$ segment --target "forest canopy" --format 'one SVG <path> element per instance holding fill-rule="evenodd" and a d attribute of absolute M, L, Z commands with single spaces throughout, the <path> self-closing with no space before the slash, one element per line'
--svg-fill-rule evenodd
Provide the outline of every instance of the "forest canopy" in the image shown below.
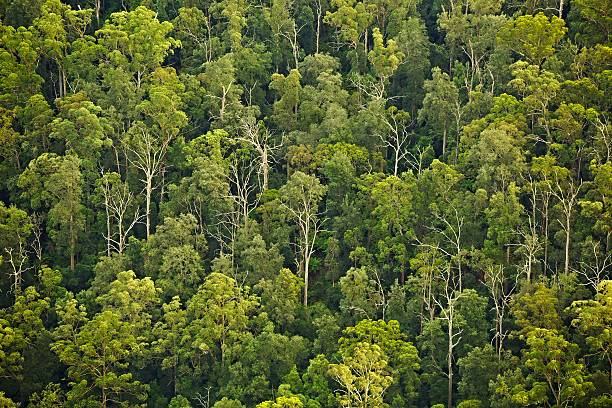
<path fill-rule="evenodd" d="M 610 107 L 612 80 L 612 2 L 603 0 L 0 0 L 0 407 L 402 408 L 611 407 L 612 397 L 612 146 Z"/>

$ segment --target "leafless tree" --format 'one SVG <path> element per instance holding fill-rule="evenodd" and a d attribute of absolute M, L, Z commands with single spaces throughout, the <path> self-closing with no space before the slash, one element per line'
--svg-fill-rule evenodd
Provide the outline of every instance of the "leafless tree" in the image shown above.
<path fill-rule="evenodd" d="M 122 182 L 118 173 L 108 173 L 106 174 L 102 171 L 100 190 L 103 198 L 106 216 L 106 229 L 105 238 L 107 242 L 107 255 L 110 256 L 113 251 L 117 253 L 122 254 L 127 245 L 127 240 L 132 229 L 143 220 L 145 214 L 140 214 L 140 207 L 135 205 L 135 196 L 129 189 L 127 183 Z"/>
<path fill-rule="evenodd" d="M 445 375 L 447 378 L 447 406 L 452 408 L 452 397 L 454 381 L 453 367 L 454 363 L 454 353 L 455 349 L 461 342 L 463 329 L 457 329 L 457 306 L 464 293 L 458 288 L 449 263 L 448 267 L 442 278 L 444 285 L 442 293 L 437 296 L 434 299 L 440 311 L 439 315 L 437 318 L 446 322 L 447 330 L 447 350 L 446 361 L 447 365 Z"/>
<path fill-rule="evenodd" d="M 274 152 L 282 146 L 282 141 L 279 143 L 273 143 L 271 140 L 271 134 L 264 125 L 253 117 L 249 116 L 241 120 L 241 135 L 236 138 L 241 141 L 252 147 L 258 155 L 260 162 L 258 176 L 261 176 L 260 185 L 260 191 L 262 192 L 268 189 L 270 164 L 274 159 Z"/>
<path fill-rule="evenodd" d="M 580 268 L 577 272 L 586 279 L 586 284 L 596 291 L 600 282 L 608 278 L 610 270 L 612 269 L 612 252 L 602 251 L 600 243 L 593 240 L 587 240 L 588 243 L 592 252 L 592 259 L 588 262 L 580 262 Z"/>
<path fill-rule="evenodd" d="M 596 133 L 595 140 L 600 143 L 605 150 L 604 155 L 599 157 L 599 162 L 604 163 L 609 162 L 612 158 L 612 138 L 610 135 L 610 125 L 607 115 L 603 114 L 598 114 L 593 118 L 590 121 L 596 129 Z"/>
<path fill-rule="evenodd" d="M 323 14 L 323 4 L 322 0 L 312 0 L 316 17 L 316 31 L 315 50 L 315 54 L 319 54 L 320 33 L 321 29 L 321 25 Z"/>
<path fill-rule="evenodd" d="M 443 245 L 437 244 L 434 246 L 448 257 L 451 262 L 456 264 L 457 272 L 453 279 L 457 279 L 459 291 L 463 290 L 462 281 L 462 259 L 464 254 L 461 247 L 462 243 L 463 226 L 465 221 L 464 217 L 459 215 L 459 211 L 453 203 L 448 203 L 451 210 L 451 215 L 447 215 L 437 211 L 433 211 L 434 216 L 441 226 L 434 225 L 427 228 L 437 233 L 443 238 L 443 243 L 450 248 L 445 250 Z"/>
<path fill-rule="evenodd" d="M 564 273 L 568 274 L 570 270 L 570 253 L 571 235 L 572 219 L 578 203 L 578 199 L 580 191 L 583 185 L 582 179 L 577 184 L 570 175 L 564 181 L 558 172 L 554 172 L 552 180 L 548 179 L 551 193 L 558 201 L 563 215 L 563 220 L 557 220 L 565 234 L 565 239 L 564 252 L 565 256 L 564 263 Z"/>
<path fill-rule="evenodd" d="M 229 205 L 229 208 L 221 208 L 215 217 L 218 221 L 209 226 L 205 226 L 207 234 L 217 241 L 220 247 L 221 254 L 228 254 L 234 267 L 234 243 L 239 229 L 247 226 L 251 212 L 257 207 L 260 199 L 260 195 L 256 194 L 258 187 L 256 179 L 259 162 L 259 158 L 242 158 L 235 155 L 229 159 L 227 178 L 229 188 L 227 194 L 224 198 Z"/>
<path fill-rule="evenodd" d="M 307 306 L 309 276 L 310 262 L 315 251 L 315 246 L 316 240 L 319 234 L 323 229 L 324 220 L 319 210 L 319 203 L 327 188 L 320 184 L 316 177 L 310 176 L 300 172 L 293 173 L 292 179 L 281 189 L 281 206 L 295 223 L 298 231 L 298 238 L 294 244 L 296 249 L 296 263 L 298 266 L 298 271 L 304 276 L 304 306 Z"/>
<path fill-rule="evenodd" d="M 148 240 L 151 233 L 151 212 L 152 194 L 160 186 L 154 183 L 156 177 L 160 175 L 172 136 L 166 132 L 163 132 L 159 135 L 152 134 L 148 128 L 142 124 L 132 127 L 124 143 L 128 159 L 131 164 L 143 173 L 143 177 L 139 180 L 144 184 L 145 200 L 146 235 Z"/>
<path fill-rule="evenodd" d="M 401 163 L 411 156 L 408 147 L 411 141 L 411 136 L 409 128 L 412 124 L 408 120 L 409 118 L 407 114 L 394 108 L 390 108 L 378 115 L 379 120 L 385 131 L 377 134 L 385 148 L 393 153 L 393 175 L 397 177 L 399 169 Z"/>
<path fill-rule="evenodd" d="M 34 267 L 28 264 L 28 253 L 25 241 L 19 239 L 18 245 L 15 247 L 5 248 L 8 263 L 11 269 L 9 273 L 11 280 L 11 292 L 14 294 L 15 298 L 22 293 L 22 289 L 23 275 Z"/>
<path fill-rule="evenodd" d="M 42 243 L 43 225 L 44 217 L 37 213 L 35 213 L 30 216 L 32 223 L 32 231 L 33 237 L 32 241 L 30 245 L 38 261 L 42 261 Z"/>
<path fill-rule="evenodd" d="M 520 242 L 513 244 L 519 248 L 517 252 L 523 254 L 525 261 L 524 265 L 521 268 L 526 277 L 527 281 L 531 283 L 533 272 L 533 267 L 537 260 L 537 256 L 542 250 L 542 246 L 537 231 L 537 225 L 532 215 L 528 215 L 528 228 L 521 227 L 517 230 L 517 234 L 520 238 Z"/>
<path fill-rule="evenodd" d="M 292 23 L 284 30 L 280 30 L 279 34 L 288 41 L 291 47 L 295 66 L 294 68 L 297 69 L 299 68 L 299 45 L 298 36 L 300 31 L 302 30 L 303 26 L 299 27 L 294 23 Z"/>
<path fill-rule="evenodd" d="M 512 295 L 517 287 L 518 283 L 518 275 L 513 282 L 509 283 L 507 278 L 505 269 L 503 265 L 487 265 L 485 272 L 485 279 L 483 283 L 488 289 L 493 303 L 493 309 L 495 312 L 495 328 L 491 330 L 495 332 L 493 339 L 499 361 L 501 357 L 503 349 L 503 344 L 508 332 L 504 327 L 504 321 Z"/>

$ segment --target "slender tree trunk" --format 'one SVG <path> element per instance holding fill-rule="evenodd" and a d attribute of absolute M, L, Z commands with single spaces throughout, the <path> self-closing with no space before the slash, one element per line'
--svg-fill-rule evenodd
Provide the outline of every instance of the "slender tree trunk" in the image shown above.
<path fill-rule="evenodd" d="M 151 224 L 151 206 L 152 184 L 152 175 L 147 173 L 146 180 L 146 234 L 147 240 L 150 236 Z"/>
<path fill-rule="evenodd" d="M 105 204 L 106 219 L 107 235 L 107 256 L 110 257 L 111 255 L 111 225 L 109 209 L 108 191 L 106 185 L 105 188 L 105 192 L 104 196 Z"/>
<path fill-rule="evenodd" d="M 570 231 L 571 225 L 570 227 L 571 221 L 571 212 L 567 212 L 569 213 L 566 216 L 566 222 L 565 227 L 566 231 L 565 250 L 565 255 L 564 272 L 566 275 L 569 274 L 569 266 L 570 258 L 569 260 L 570 244 L 570 237 L 571 229 Z"/>
<path fill-rule="evenodd" d="M 317 19 L 316 38 L 316 49 L 315 53 L 318 54 L 319 52 L 320 32 L 321 17 L 321 13 L 319 12 L 317 12 Z"/>
<path fill-rule="evenodd" d="M 453 337 L 452 316 L 448 322 L 448 333 L 449 341 L 448 345 L 447 366 L 448 383 L 447 386 L 447 407 L 450 408 L 452 407 L 453 378 L 452 359 L 453 361 Z"/>
<path fill-rule="evenodd" d="M 310 256 L 306 255 L 304 261 L 304 307 L 308 306 L 308 291 L 309 271 L 309 264 Z"/>
<path fill-rule="evenodd" d="M 102 0 L 96 0 L 95 4 L 95 8 L 96 20 L 98 27 L 100 23 L 100 14 L 101 12 Z"/>
<path fill-rule="evenodd" d="M 543 208 L 544 226 L 543 224 L 544 232 L 544 264 L 543 262 L 544 275 L 546 276 L 548 265 L 548 250 L 549 232 L 549 228 L 548 205 L 548 199 L 545 204 L 543 202 L 544 210 Z"/>
<path fill-rule="evenodd" d="M 118 233 L 119 247 L 117 248 L 119 253 L 122 255 L 125 244 L 124 240 L 123 223 L 123 215 L 119 213 L 118 222 Z"/>
<path fill-rule="evenodd" d="M 443 133 L 442 153 L 443 157 L 444 156 L 446 152 L 447 136 L 447 130 L 445 126 Z"/>
<path fill-rule="evenodd" d="M 269 168 L 268 157 L 267 146 L 264 146 L 262 153 L 262 165 L 261 163 L 262 169 L 262 179 L 263 177 L 262 186 L 262 190 L 265 191 L 268 189 Z"/>
<path fill-rule="evenodd" d="M 75 249 L 76 245 L 74 231 L 74 217 L 72 213 L 70 216 L 70 225 L 69 229 L 70 239 L 70 267 L 71 271 L 74 271 L 75 267 Z"/>
<path fill-rule="evenodd" d="M 532 263 L 532 255 L 530 252 L 528 258 L 527 278 L 527 282 L 530 283 L 531 281 Z"/>

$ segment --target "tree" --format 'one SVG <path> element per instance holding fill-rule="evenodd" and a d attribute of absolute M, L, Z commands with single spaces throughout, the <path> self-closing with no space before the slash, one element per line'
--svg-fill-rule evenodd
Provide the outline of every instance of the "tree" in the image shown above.
<path fill-rule="evenodd" d="M 505 351 L 502 359 L 497 353 L 496 349 L 490 345 L 487 344 L 481 347 L 476 347 L 470 351 L 467 355 L 458 360 L 460 379 L 458 383 L 458 390 L 461 397 L 480 401 L 483 408 L 490 407 L 489 394 L 489 384 L 493 381 L 511 365 L 513 361 L 512 355 L 509 351 Z"/>
<path fill-rule="evenodd" d="M 178 217 L 182 214 L 190 214 L 197 220 L 197 224 L 200 234 L 207 230 L 209 234 L 218 239 L 220 245 L 225 244 L 221 239 L 221 231 L 224 227 L 224 215 L 232 211 L 232 203 L 228 193 L 230 189 L 229 182 L 229 169 L 221 150 L 221 143 L 228 138 L 227 132 L 220 130 L 215 130 L 192 140 L 183 148 L 187 163 L 187 170 L 191 170 L 191 175 L 182 178 L 178 183 L 169 185 L 168 190 L 169 199 L 165 204 L 164 215 Z"/>
<path fill-rule="evenodd" d="M 423 102 L 423 106 L 419 112 L 419 121 L 428 123 L 436 133 L 442 133 L 442 155 L 446 155 L 447 139 L 450 131 L 453 125 L 459 122 L 460 114 L 460 105 L 458 91 L 456 87 L 447 74 L 442 72 L 439 68 L 432 68 L 432 80 L 425 80 L 424 87 L 426 93 Z M 458 135 L 460 129 L 456 129 Z"/>
<path fill-rule="evenodd" d="M 238 340 L 240 333 L 247 328 L 250 316 L 252 316 L 258 303 L 257 299 L 242 288 L 238 286 L 235 280 L 221 273 L 213 272 L 207 277 L 196 293 L 187 304 L 187 316 L 189 320 L 187 330 L 191 337 L 191 358 L 196 361 L 196 355 L 209 354 L 215 360 L 219 360 L 223 365 L 229 347 Z"/>
<path fill-rule="evenodd" d="M 61 388 L 59 384 L 51 383 L 46 386 L 45 389 L 40 392 L 36 392 L 30 397 L 28 405 L 37 408 L 51 408 L 59 405 L 66 404 L 65 393 Z"/>
<path fill-rule="evenodd" d="M 609 41 L 610 37 L 610 25 L 609 4 L 607 0 L 576 0 L 575 4 L 582 18 L 587 21 L 583 29 L 592 36 L 591 41 L 604 42 Z"/>
<path fill-rule="evenodd" d="M 334 12 L 327 12 L 325 16 L 324 21 L 335 27 L 339 30 L 338 35 L 339 39 L 348 43 L 351 48 L 357 49 L 363 36 L 363 45 L 364 53 L 368 53 L 368 29 L 373 20 L 373 5 L 362 2 L 357 2 L 349 0 L 332 0 L 331 5 L 335 8 Z"/>
<path fill-rule="evenodd" d="M 64 141 L 68 152 L 72 152 L 83 160 L 83 165 L 90 173 L 94 172 L 100 158 L 102 148 L 112 146 L 112 140 L 107 137 L 105 121 L 100 118 L 102 109 L 91 102 L 83 92 L 65 96 L 57 101 L 60 115 L 50 125 L 51 129 L 50 138 Z"/>
<path fill-rule="evenodd" d="M 40 16 L 33 23 L 33 27 L 42 40 L 40 44 L 41 53 L 54 62 L 57 74 L 57 90 L 56 97 L 62 98 L 68 94 L 68 79 L 66 69 L 66 62 L 71 46 L 71 42 L 77 38 L 83 38 L 92 19 L 92 9 L 86 9 L 72 10 L 70 6 L 62 4 L 59 0 L 47 0 L 42 4 Z"/>
<path fill-rule="evenodd" d="M 516 239 L 515 235 L 522 225 L 522 216 L 524 209 L 519 200 L 518 193 L 518 189 L 512 181 L 505 191 L 500 191 L 493 194 L 489 201 L 489 207 L 484 211 L 489 225 L 487 232 L 487 240 L 485 240 L 485 249 L 493 250 L 493 255 L 495 255 L 495 246 L 507 249 L 505 263 L 510 264 L 511 246 Z"/>
<path fill-rule="evenodd" d="M 239 229 L 234 240 L 231 244 L 233 254 L 236 279 L 245 283 L 253 287 L 264 279 L 269 284 L 280 277 L 278 272 L 283 268 L 284 258 L 281 254 L 277 244 L 268 246 L 259 232 L 257 227 L 252 220 L 244 227 Z M 293 285 L 290 285 L 284 288 L 290 291 Z M 289 279 L 288 275 L 284 275 L 283 279 Z"/>
<path fill-rule="evenodd" d="M 281 381 L 290 373 L 293 366 L 306 355 L 307 340 L 297 335 L 290 336 L 272 332 L 272 324 L 262 321 L 267 327 L 260 333 L 243 333 L 240 341 L 235 343 L 228 351 L 228 357 L 226 361 L 228 378 L 220 392 L 220 393 L 245 402 L 249 406 L 253 406 L 263 399 L 273 399 L 273 389 L 280 386 Z M 278 396 L 288 396 L 280 390 Z"/>
<path fill-rule="evenodd" d="M 378 243 L 379 257 L 384 262 L 399 269 L 399 282 L 403 284 L 405 279 L 405 272 L 408 261 L 407 250 L 408 243 L 414 236 L 412 225 L 413 210 L 412 201 L 414 197 L 415 189 L 414 177 L 407 171 L 401 177 L 391 176 L 373 185 L 371 192 L 371 199 L 374 205 L 372 215 L 377 222 L 376 227 L 380 236 Z M 397 267 L 392 263 L 397 262 Z M 393 258 L 389 259 L 391 253 Z"/>
<path fill-rule="evenodd" d="M 612 281 L 607 280 L 600 282 L 597 288 L 597 292 L 593 300 L 576 301 L 571 306 L 576 316 L 572 321 L 572 325 L 578 328 L 581 333 L 585 336 L 587 344 L 592 350 L 600 356 L 602 360 L 606 360 L 609 368 L 610 384 L 612 384 L 612 332 L 610 328 L 612 324 L 611 320 L 612 296 Z"/>
<path fill-rule="evenodd" d="M 140 213 L 140 208 L 136 202 L 136 198 L 129 188 L 128 184 L 121 180 L 120 174 L 113 172 L 103 172 L 101 176 L 96 182 L 98 195 L 105 211 L 106 229 L 105 237 L 107 242 L 107 256 L 111 256 L 111 252 L 122 254 L 126 248 L 128 243 L 128 239 L 134 227 L 139 224 L 145 215 Z"/>
<path fill-rule="evenodd" d="M 297 129 L 298 109 L 302 92 L 302 86 L 300 82 L 301 74 L 297 69 L 292 69 L 286 76 L 281 74 L 276 73 L 272 75 L 269 87 L 277 93 L 280 98 L 273 103 L 273 119 L 276 124 L 278 129 L 285 131 L 291 131 Z"/>
<path fill-rule="evenodd" d="M 266 401 L 261 403 L 257 405 L 257 408 L 302 408 L 303 404 L 301 400 L 296 396 L 281 396 L 277 397 L 275 401 Z"/>
<path fill-rule="evenodd" d="M 467 354 L 470 349 L 476 346 L 482 346 L 486 341 L 486 321 L 482 319 L 486 312 L 487 300 L 479 295 L 475 290 L 471 289 L 458 290 L 457 284 L 453 279 L 449 271 L 444 271 L 443 276 L 444 282 L 439 294 L 433 298 L 439 313 L 434 319 L 425 323 L 422 333 L 419 337 L 423 348 L 428 354 L 428 359 L 423 361 L 424 365 L 428 365 L 446 377 L 446 394 L 447 406 L 451 407 L 453 403 L 455 380 L 455 367 L 457 359 Z"/>
<path fill-rule="evenodd" d="M 128 327 L 134 335 L 136 340 L 143 341 L 147 339 L 152 319 L 153 308 L 159 303 L 159 289 L 155 287 L 153 280 L 148 277 L 140 279 L 136 278 L 136 274 L 131 270 L 117 273 L 116 279 L 110 283 L 106 293 L 100 295 L 96 300 L 102 307 L 103 311 L 111 311 L 118 316 L 121 321 L 128 323 Z"/>
<path fill-rule="evenodd" d="M 227 128 L 228 130 L 237 129 L 241 119 L 245 114 L 240 98 L 243 92 L 236 79 L 236 71 L 233 54 L 226 54 L 218 59 L 204 63 L 204 70 L 198 77 L 206 90 L 206 106 L 209 115 L 214 122 L 216 128 Z"/>
<path fill-rule="evenodd" d="M 304 306 L 308 305 L 308 289 L 310 262 L 315 250 L 315 246 L 317 235 L 321 231 L 322 225 L 319 215 L 319 203 L 326 191 L 326 186 L 322 185 L 316 177 L 298 171 L 293 174 L 285 185 L 279 190 L 281 197 L 281 201 L 283 208 L 287 211 L 289 218 L 295 223 L 298 230 L 298 237 L 296 245 L 298 256 L 297 263 L 299 272 L 304 278 Z"/>
<path fill-rule="evenodd" d="M 241 135 L 237 139 L 251 146 L 256 152 L 259 157 L 260 162 L 258 175 L 261 174 L 260 187 L 260 191 L 264 191 L 268 189 L 269 179 L 270 163 L 274 160 L 273 156 L 274 152 L 280 145 L 273 144 L 271 140 L 271 135 L 263 123 L 255 120 L 255 118 L 249 117 L 243 119 L 241 125 Z"/>
<path fill-rule="evenodd" d="M 300 45 L 298 39 L 298 35 L 302 28 L 297 25 L 293 16 L 296 6 L 293 0 L 273 0 L 270 7 L 266 12 L 266 19 L 271 29 L 279 48 L 284 41 L 288 42 L 290 46 L 293 58 L 294 68 L 298 70 L 300 51 Z"/>
<path fill-rule="evenodd" d="M 48 218 L 47 229 L 53 240 L 58 244 L 67 248 L 70 260 L 71 271 L 75 269 L 78 239 L 80 235 L 84 230 L 85 224 L 84 207 L 82 203 L 83 193 L 83 182 L 80 167 L 81 161 L 76 155 L 58 156 L 52 153 L 44 153 L 29 164 L 27 169 L 20 175 L 18 185 L 24 190 L 23 197 L 30 199 L 30 204 L 33 209 L 39 209 L 44 208 L 48 209 Z"/>
<path fill-rule="evenodd" d="M 22 290 L 23 276 L 31 267 L 28 263 L 29 246 L 27 241 L 32 232 L 34 226 L 30 218 L 25 211 L 21 210 L 14 206 L 7 207 L 0 201 L 0 238 L 0 248 L 4 249 L 0 260 L 6 258 L 6 262 L 10 268 L 9 272 L 10 278 L 10 291 L 16 297 L 21 295 Z"/>
<path fill-rule="evenodd" d="M 495 316 L 494 325 L 495 325 L 493 338 L 498 359 L 501 360 L 504 348 L 504 341 L 508 334 L 508 330 L 505 326 L 505 321 L 512 297 L 517 285 L 518 278 L 514 283 L 508 281 L 507 270 L 503 265 L 487 264 L 485 267 L 485 285 L 488 289 L 494 306 Z"/>
<path fill-rule="evenodd" d="M 523 140 L 521 132 L 512 125 L 508 126 L 501 126 L 490 127 L 480 133 L 478 142 L 471 147 L 466 157 L 477 170 L 475 180 L 478 186 L 490 192 L 505 191 L 510 189 L 511 184 L 518 180 L 526 168 L 523 150 Z"/>
<path fill-rule="evenodd" d="M 330 364 L 329 375 L 342 386 L 342 390 L 337 395 L 338 401 L 342 407 L 357 407 L 361 408 L 372 407 L 384 407 L 383 397 L 386 389 L 393 383 L 393 378 L 386 370 L 388 363 L 386 358 L 379 345 L 362 342 L 357 344 L 351 349 L 342 354 L 342 364 Z"/>
<path fill-rule="evenodd" d="M 536 15 L 528 15 L 520 16 L 513 20 L 509 21 L 506 25 L 502 27 L 498 34 L 498 41 L 503 45 L 515 52 L 527 60 L 531 64 L 541 66 L 544 60 L 551 56 L 555 52 L 554 48 L 565 34 L 567 31 L 564 20 L 556 16 L 552 16 L 549 20 L 544 13 L 541 12 Z"/>
<path fill-rule="evenodd" d="M 175 396 L 179 393 L 180 389 L 179 376 L 188 375 L 188 371 L 185 366 L 187 357 L 185 352 L 186 348 L 184 332 L 187 325 L 186 312 L 182 307 L 179 296 L 174 296 L 170 302 L 162 306 L 163 314 L 161 319 L 153 327 L 152 332 L 156 339 L 152 343 L 154 353 L 161 358 L 161 369 L 170 371 L 172 382 L 172 390 Z"/>
<path fill-rule="evenodd" d="M 531 122 L 531 128 L 535 131 L 539 126 L 544 129 L 545 134 L 544 138 L 537 134 L 532 137 L 537 141 L 545 144 L 547 149 L 552 141 L 550 118 L 550 106 L 560 89 L 560 83 L 555 74 L 536 65 L 531 65 L 524 61 L 519 61 L 511 65 L 513 79 L 508 84 L 522 96 L 522 101 L 527 111 L 527 115 Z"/>
<path fill-rule="evenodd" d="M 492 78 L 495 74 L 487 65 L 487 59 L 495 50 L 496 35 L 505 22 L 505 17 L 501 15 L 496 15 L 501 9 L 503 1 L 475 2 L 451 1 L 449 9 L 443 10 L 438 19 L 438 25 L 445 33 L 445 42 L 449 48 L 451 63 L 455 53 L 466 56 L 468 60 L 468 71 L 463 74 L 466 89 L 469 95 L 475 88 L 484 86 L 487 79 L 486 70 Z M 492 89 L 495 84 L 491 84 Z"/>
<path fill-rule="evenodd" d="M 556 165 L 556 161 L 554 157 L 550 156 L 545 156 L 534 160 L 533 168 L 539 172 L 546 188 L 550 191 L 551 195 L 558 200 L 558 204 L 563 215 L 563 220 L 559 221 L 562 229 L 565 234 L 564 257 L 564 272 L 567 276 L 570 270 L 570 248 L 572 232 L 572 223 L 574 214 L 577 209 L 579 193 L 583 186 L 583 181 L 575 181 L 569 169 Z"/>
<path fill-rule="evenodd" d="M 131 401 L 141 401 L 146 399 L 147 386 L 133 379 L 132 374 L 126 370 L 129 366 L 129 357 L 140 350 L 140 345 L 129 323 L 121 320 L 119 312 L 107 310 L 95 315 L 91 320 L 87 318 L 85 307 L 78 305 L 76 300 L 70 299 L 57 311 L 61 322 L 54 333 L 55 341 L 50 347 L 58 356 L 61 362 L 67 365 L 71 388 L 67 395 L 69 401 L 87 401 L 91 403 L 97 400 L 103 408 L 113 404 Z"/>
<path fill-rule="evenodd" d="M 384 292 L 379 279 L 374 278 L 378 275 L 369 271 L 367 267 L 353 268 L 348 269 L 345 276 L 341 277 L 339 281 L 340 290 L 342 294 L 342 298 L 340 302 L 340 309 L 345 311 L 356 320 L 365 318 L 370 319 L 376 317 L 380 311 L 384 319 L 386 305 L 384 297 Z"/>
<path fill-rule="evenodd" d="M 281 330 L 285 331 L 291 323 L 295 320 L 297 311 L 300 301 L 300 294 L 303 284 L 299 277 L 295 276 L 289 269 L 282 268 L 276 277 L 272 280 L 263 279 L 253 288 L 260 293 L 261 301 L 263 307 L 267 312 L 271 320 L 276 323 Z"/>
<path fill-rule="evenodd" d="M 605 235 L 603 246 L 608 252 L 612 246 L 612 204 L 610 201 L 612 190 L 612 162 L 607 162 L 600 165 L 593 165 L 591 168 L 594 174 L 593 184 L 592 182 L 593 190 L 582 199 L 578 201 L 582 209 L 582 213 L 595 219 L 595 230 Z"/>
<path fill-rule="evenodd" d="M 48 332 L 45 328 L 43 320 L 50 307 L 50 299 L 41 296 L 34 287 L 29 286 L 20 295 L 16 296 L 14 304 L 10 308 L 2 309 L 0 313 L 0 377 L 14 380 L 18 385 L 23 379 L 23 366 L 26 354 L 36 343 L 37 338 L 45 336 Z"/>
<path fill-rule="evenodd" d="M 562 324 L 558 310 L 558 300 L 555 291 L 547 286 L 543 283 L 534 283 L 536 284 L 526 285 L 512 300 L 511 307 L 511 311 L 515 318 L 515 322 L 520 330 L 519 333 L 525 335 L 536 328 L 543 328 L 551 330 L 558 330 Z"/>
<path fill-rule="evenodd" d="M 184 89 L 173 68 L 159 68 L 152 75 L 153 84 L 149 90 L 149 98 L 138 105 L 137 109 L 142 113 L 144 122 L 138 121 L 131 127 L 123 141 L 123 145 L 127 152 L 128 161 L 142 173 L 144 178 L 140 180 L 144 185 L 146 203 L 145 210 L 147 239 L 151 233 L 151 207 L 153 191 L 160 186 L 154 184 L 154 179 L 159 176 L 163 177 L 166 154 L 172 141 L 187 122 L 187 117 L 184 112 L 180 110 L 182 104 L 180 94 Z M 160 183 L 163 191 L 164 179 Z"/>
<path fill-rule="evenodd" d="M 101 29 L 96 32 L 100 44 L 107 49 L 107 55 L 111 57 L 118 53 L 124 57 L 122 62 L 127 69 L 136 88 L 140 89 L 149 75 L 160 66 L 166 57 L 173 53 L 173 48 L 181 44 L 169 35 L 173 27 L 169 21 L 160 22 L 157 18 L 155 12 L 143 6 L 139 6 L 132 11 L 125 11 L 113 13 Z M 112 57 L 109 62 L 113 61 Z"/>
<path fill-rule="evenodd" d="M 392 152 L 393 162 L 393 175 L 398 177 L 400 165 L 405 161 L 410 161 L 413 157 L 409 149 L 409 145 L 412 138 L 409 131 L 409 125 L 410 116 L 406 111 L 399 110 L 395 107 L 391 105 L 383 115 L 380 115 L 380 119 L 384 127 L 384 131 L 379 136 L 387 150 Z"/>
<path fill-rule="evenodd" d="M 419 378 L 417 373 L 420 369 L 420 359 L 416 347 L 408 341 L 405 335 L 400 329 L 399 323 L 393 319 L 387 322 L 383 320 L 362 320 L 355 326 L 346 328 L 338 342 L 340 346 L 340 353 L 344 355 L 353 352 L 364 343 L 380 346 L 382 352 L 387 358 L 388 372 L 393 378 L 393 382 L 387 392 L 388 400 L 393 400 L 395 404 L 399 400 L 406 404 L 415 397 L 418 389 Z"/>
<path fill-rule="evenodd" d="M 147 256 L 144 263 L 145 269 L 156 281 L 167 299 L 177 295 L 189 298 L 194 294 L 204 278 L 204 269 L 202 257 L 206 250 L 207 243 L 194 216 L 190 214 L 184 214 L 178 217 L 167 217 L 159 227 L 155 234 L 151 235 L 144 248 Z"/>
<path fill-rule="evenodd" d="M 377 99 L 382 99 L 385 94 L 385 86 L 387 81 L 394 73 L 398 68 L 405 56 L 403 52 L 398 49 L 399 48 L 395 40 L 389 39 L 385 47 L 384 42 L 383 35 L 377 26 L 372 32 L 373 44 L 373 48 L 368 54 L 368 59 L 372 65 L 374 73 L 378 79 L 377 89 L 376 93 Z"/>
<path fill-rule="evenodd" d="M 576 345 L 565 340 L 562 335 L 553 330 L 538 328 L 530 332 L 527 336 L 528 349 L 523 351 L 523 362 L 528 371 L 526 387 L 519 387 L 513 390 L 512 400 L 522 404 L 542 404 L 546 406 L 555 407 L 569 406 L 572 402 L 583 397 L 593 386 L 591 382 L 587 381 L 584 375 L 584 365 L 575 361 L 578 348 Z"/>

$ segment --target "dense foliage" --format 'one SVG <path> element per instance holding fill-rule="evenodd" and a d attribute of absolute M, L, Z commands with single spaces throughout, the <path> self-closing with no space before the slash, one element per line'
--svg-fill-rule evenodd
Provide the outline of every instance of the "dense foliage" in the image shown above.
<path fill-rule="evenodd" d="M 612 85 L 611 0 L 2 0 L 0 12 L 0 406 L 273 408 L 478 407 L 612 407 L 612 150 L 610 91 Z"/>

